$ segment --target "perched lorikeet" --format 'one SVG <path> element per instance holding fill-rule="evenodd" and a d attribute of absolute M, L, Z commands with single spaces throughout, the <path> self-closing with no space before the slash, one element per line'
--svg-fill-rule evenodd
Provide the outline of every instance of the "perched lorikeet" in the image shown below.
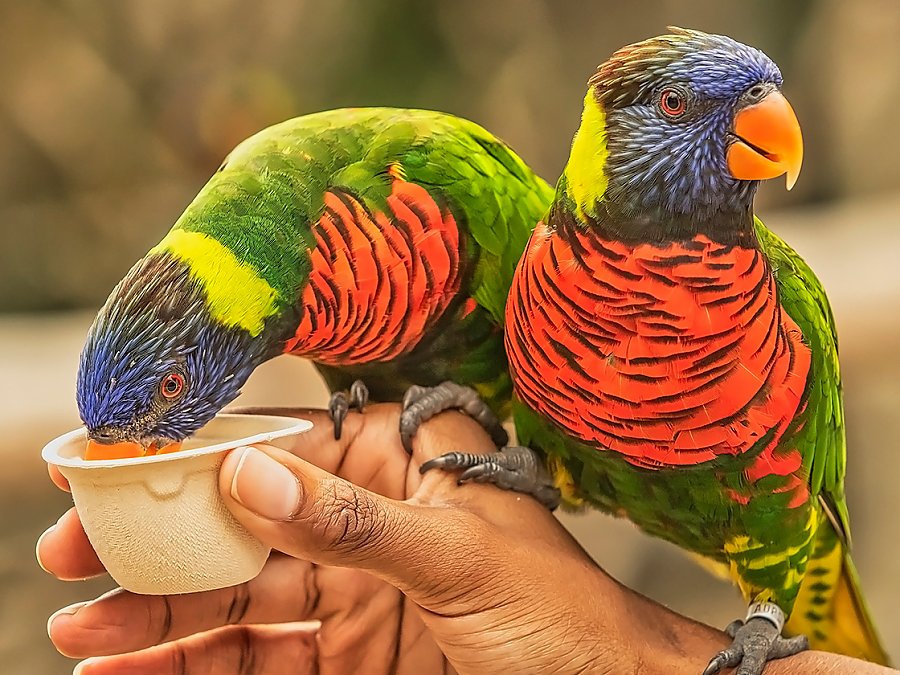
<path fill-rule="evenodd" d="M 533 228 L 550 203 L 553 193 L 506 145 L 473 123 L 437 112 L 394 109 L 352 109 L 313 114 L 276 125 L 242 142 L 229 156 L 168 233 L 117 285 L 91 327 L 81 359 L 76 392 L 81 416 L 94 443 L 135 442 L 148 449 L 186 438 L 236 397 L 251 372 L 264 361 L 285 352 L 312 358 L 335 391 L 362 377 L 378 399 L 400 401 L 411 384 L 431 386 L 451 380 L 474 388 L 498 414 L 508 414 L 511 386 L 503 344 L 502 324 L 506 296 L 516 264 Z M 462 405 L 478 396 L 452 387 L 444 397 Z M 494 420 L 501 444 L 505 435 Z"/>
<path fill-rule="evenodd" d="M 786 175 L 790 189 L 800 169 L 803 147 L 797 118 L 781 92 L 783 75 L 764 53 L 723 36 L 672 28 L 672 33 L 622 48 L 590 78 L 581 122 L 550 210 L 537 227 L 517 269 L 507 306 L 506 343 L 515 389 L 514 414 L 519 441 L 543 454 L 566 504 L 591 506 L 629 518 L 645 530 L 719 565 L 739 585 L 751 607 L 747 620 L 728 627 L 734 643 L 711 662 L 708 673 L 743 662 L 739 673 L 761 673 L 766 660 L 804 649 L 805 639 L 779 637 L 787 615 L 786 634 L 807 637 L 812 646 L 885 663 L 849 554 L 848 516 L 844 493 L 845 435 L 834 319 L 821 284 L 802 258 L 753 216 L 753 199 L 760 180 Z M 422 468 L 462 469 L 486 482 L 521 472 L 521 452 L 514 457 L 450 454 Z"/>

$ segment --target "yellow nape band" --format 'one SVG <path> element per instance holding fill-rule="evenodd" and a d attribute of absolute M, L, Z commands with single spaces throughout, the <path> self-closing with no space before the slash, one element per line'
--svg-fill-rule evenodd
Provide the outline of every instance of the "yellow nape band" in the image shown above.
<path fill-rule="evenodd" d="M 604 169 L 608 154 L 606 142 L 605 115 L 603 108 L 596 100 L 593 87 L 590 87 L 584 99 L 584 109 L 580 126 L 574 137 L 569 160 L 564 173 L 570 198 L 574 201 L 577 215 L 584 218 L 585 212 L 591 216 L 594 212 L 594 205 L 602 199 L 607 187 L 608 180 Z"/>
<path fill-rule="evenodd" d="M 212 319 L 229 327 L 239 327 L 247 331 L 255 338 L 263 331 L 265 319 L 277 311 L 277 293 L 265 280 L 261 278 L 253 267 L 240 261 L 230 249 L 211 237 L 202 233 L 173 229 L 166 236 L 150 253 L 166 252 L 189 265 L 193 278 L 200 282 L 206 295 L 208 308 Z"/>

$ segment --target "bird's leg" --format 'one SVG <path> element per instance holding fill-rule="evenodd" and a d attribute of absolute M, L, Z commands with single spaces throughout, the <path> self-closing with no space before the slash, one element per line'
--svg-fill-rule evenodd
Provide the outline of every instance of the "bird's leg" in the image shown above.
<path fill-rule="evenodd" d="M 356 380 L 351 385 L 348 396 L 347 392 L 340 391 L 332 394 L 329 404 L 329 413 L 334 425 L 334 434 L 335 440 L 340 440 L 342 432 L 343 423 L 348 413 L 352 408 L 362 413 L 369 399 L 369 393 L 367 388 L 361 380 Z"/>
<path fill-rule="evenodd" d="M 470 416 L 487 430 L 495 444 L 500 448 L 508 443 L 508 435 L 494 413 L 481 399 L 473 388 L 461 386 L 449 380 L 434 387 L 423 387 L 415 385 L 409 388 L 404 395 L 400 424 L 401 439 L 407 451 L 412 454 L 412 440 L 419 427 L 426 421 L 445 410 L 458 409 Z"/>
<path fill-rule="evenodd" d="M 751 603 L 746 619 L 732 622 L 724 631 L 734 640 L 730 646 L 715 655 L 702 675 L 714 675 L 727 668 L 738 667 L 734 675 L 761 675 L 768 661 L 786 657 L 808 649 L 809 645 L 807 637 L 803 635 L 789 638 L 782 637 L 781 633 L 785 620 L 784 612 L 774 603 Z"/>
<path fill-rule="evenodd" d="M 419 469 L 422 474 L 433 469 L 448 471 L 464 469 L 458 480 L 458 485 L 470 481 L 493 484 L 503 489 L 515 491 L 530 495 L 551 510 L 556 508 L 560 501 L 560 492 L 554 485 L 540 457 L 530 448 L 519 446 L 507 446 L 494 453 L 480 455 L 456 452 L 448 453 L 425 462 Z"/>

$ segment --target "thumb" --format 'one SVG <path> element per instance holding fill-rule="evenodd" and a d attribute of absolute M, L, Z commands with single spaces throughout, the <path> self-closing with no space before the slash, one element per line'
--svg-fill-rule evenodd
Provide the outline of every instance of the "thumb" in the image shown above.
<path fill-rule="evenodd" d="M 220 490 L 229 509 L 252 534 L 275 549 L 294 557 L 321 564 L 361 569 L 372 573 L 404 591 L 423 606 L 435 605 L 444 590 L 458 597 L 460 579 L 471 578 L 480 567 L 479 560 L 487 537 L 486 524 L 471 512 L 452 507 L 434 507 L 393 500 L 371 492 L 333 475 L 287 452 L 269 446 L 237 448 L 227 456 L 220 471 Z"/>

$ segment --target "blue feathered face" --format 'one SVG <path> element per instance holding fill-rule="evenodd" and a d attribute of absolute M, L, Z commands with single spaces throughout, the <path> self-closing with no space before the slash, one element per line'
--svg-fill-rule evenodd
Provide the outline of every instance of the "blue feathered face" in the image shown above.
<path fill-rule="evenodd" d="M 677 215 L 690 214 L 695 216 L 742 208 L 749 210 L 759 178 L 771 177 L 799 169 L 799 158 L 791 158 L 797 167 L 777 169 L 786 159 L 739 136 L 735 120 L 741 111 L 778 98 L 790 112 L 790 108 L 779 92 L 783 81 L 778 67 L 763 52 L 723 36 L 673 28 L 674 33 L 625 47 L 603 64 L 590 82 L 605 113 L 608 156 L 605 169 L 609 183 L 605 198 L 628 206 L 632 212 L 649 210 Z M 753 153 L 759 156 L 759 167 L 770 165 L 768 174 L 760 168 L 738 169 L 731 152 L 734 143 L 741 143 L 740 159 L 753 164 Z M 798 126 L 796 142 L 800 143 Z"/>
<path fill-rule="evenodd" d="M 242 386 L 255 367 L 266 358 L 264 337 L 252 338 L 245 330 L 218 325 L 209 317 L 202 288 L 191 276 L 186 265 L 166 254 L 153 254 L 139 261 L 113 291 L 91 328 L 81 358 L 77 384 L 77 399 L 80 415 L 92 439 L 102 442 L 135 441 L 145 445 L 182 440 L 198 429 L 238 395 Z"/>

